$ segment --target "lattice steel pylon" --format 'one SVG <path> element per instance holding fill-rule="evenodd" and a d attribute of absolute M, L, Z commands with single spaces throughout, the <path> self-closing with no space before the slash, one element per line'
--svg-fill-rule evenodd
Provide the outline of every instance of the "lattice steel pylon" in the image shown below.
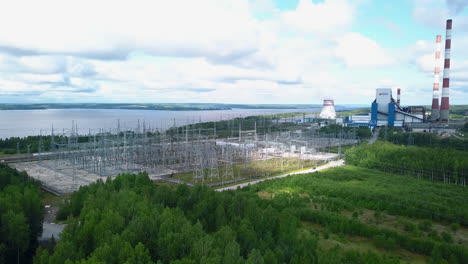
<path fill-rule="evenodd" d="M 215 153 L 213 153 L 213 149 L 210 147 L 208 150 L 208 157 L 207 162 L 209 174 L 207 175 L 210 180 L 219 179 L 219 173 L 218 162 L 217 157 Z"/>
<path fill-rule="evenodd" d="M 233 154 L 232 147 L 228 145 L 226 145 L 222 147 L 222 161 L 224 165 L 223 176 L 224 179 L 233 179 L 235 175 L 234 176 L 234 171 L 233 164 L 234 166 L 233 159 Z"/>

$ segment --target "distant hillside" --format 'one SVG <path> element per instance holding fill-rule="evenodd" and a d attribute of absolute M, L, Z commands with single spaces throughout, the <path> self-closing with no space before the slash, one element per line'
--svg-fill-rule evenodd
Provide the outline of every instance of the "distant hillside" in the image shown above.
<path fill-rule="evenodd" d="M 226 110 L 231 108 L 219 105 L 209 104 L 122 104 L 100 103 L 74 103 L 68 104 L 56 103 L 51 104 L 0 104 L 0 110 L 30 110 L 53 109 L 122 109 L 145 110 Z"/>
<path fill-rule="evenodd" d="M 243 109 L 308 109 L 322 107 L 319 105 L 313 105 L 275 104 L 227 104 L 193 103 L 175 103 L 153 104 L 133 104 L 93 103 L 72 103 L 68 104 L 62 103 L 46 103 L 44 104 L 0 104 L 0 110 L 30 110 L 53 109 L 122 109 L 145 110 L 188 110 L 192 111 L 201 110 L 229 110 L 234 108 Z"/>

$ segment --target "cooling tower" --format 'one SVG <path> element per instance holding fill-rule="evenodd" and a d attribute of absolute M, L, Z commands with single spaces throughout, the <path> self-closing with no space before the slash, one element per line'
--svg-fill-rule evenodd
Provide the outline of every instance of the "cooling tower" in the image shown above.
<path fill-rule="evenodd" d="M 336 114 L 334 106 L 334 101 L 329 99 L 325 99 L 323 104 L 323 108 L 319 116 L 320 118 L 325 119 L 334 119 L 336 118 Z"/>

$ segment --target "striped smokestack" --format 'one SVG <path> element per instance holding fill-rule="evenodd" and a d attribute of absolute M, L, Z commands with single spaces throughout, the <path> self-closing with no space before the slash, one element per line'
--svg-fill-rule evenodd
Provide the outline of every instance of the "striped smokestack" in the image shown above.
<path fill-rule="evenodd" d="M 400 105 L 401 91 L 401 90 L 399 87 L 397 90 L 397 104 Z"/>
<path fill-rule="evenodd" d="M 439 67 L 440 63 L 441 41 L 441 35 L 437 35 L 436 38 L 436 42 L 435 63 L 434 74 L 433 91 L 433 95 L 431 113 L 431 121 L 435 121 L 439 119 L 439 91 L 440 69 Z"/>
<path fill-rule="evenodd" d="M 443 79 L 442 96 L 440 111 L 440 121 L 449 121 L 449 94 L 450 60 L 451 45 L 452 25 L 452 19 L 447 20 L 446 29 L 445 51 Z"/>

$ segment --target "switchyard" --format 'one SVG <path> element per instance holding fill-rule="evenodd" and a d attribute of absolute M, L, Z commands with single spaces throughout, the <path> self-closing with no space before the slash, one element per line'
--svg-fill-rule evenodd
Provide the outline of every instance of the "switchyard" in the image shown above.
<path fill-rule="evenodd" d="M 320 160 L 327 161 L 335 158 L 339 154 L 321 153 L 324 148 L 355 144 L 359 141 L 354 132 L 326 134 L 313 130 L 302 130 L 259 134 L 256 127 L 252 130 L 243 130 L 240 126 L 235 136 L 221 138 L 217 136 L 216 127 L 200 129 L 192 125 L 177 127 L 164 131 L 142 127 L 122 132 L 117 129 L 113 131 L 90 134 L 85 137 L 77 134 L 76 123 L 69 133 L 51 135 L 50 151 L 37 153 L 24 160 L 10 164 L 15 168 L 26 172 L 32 177 L 42 182 L 45 188 L 59 194 L 74 192 L 81 186 L 87 185 L 100 179 L 104 180 L 122 173 L 130 173 L 147 172 L 152 180 L 165 179 L 177 181 L 171 177 L 178 173 L 191 173 L 196 184 L 217 181 L 227 181 L 235 179 L 233 167 L 237 164 L 242 164 L 243 168 L 248 169 L 250 162 L 277 159 L 281 160 L 291 159 L 304 160 Z"/>

